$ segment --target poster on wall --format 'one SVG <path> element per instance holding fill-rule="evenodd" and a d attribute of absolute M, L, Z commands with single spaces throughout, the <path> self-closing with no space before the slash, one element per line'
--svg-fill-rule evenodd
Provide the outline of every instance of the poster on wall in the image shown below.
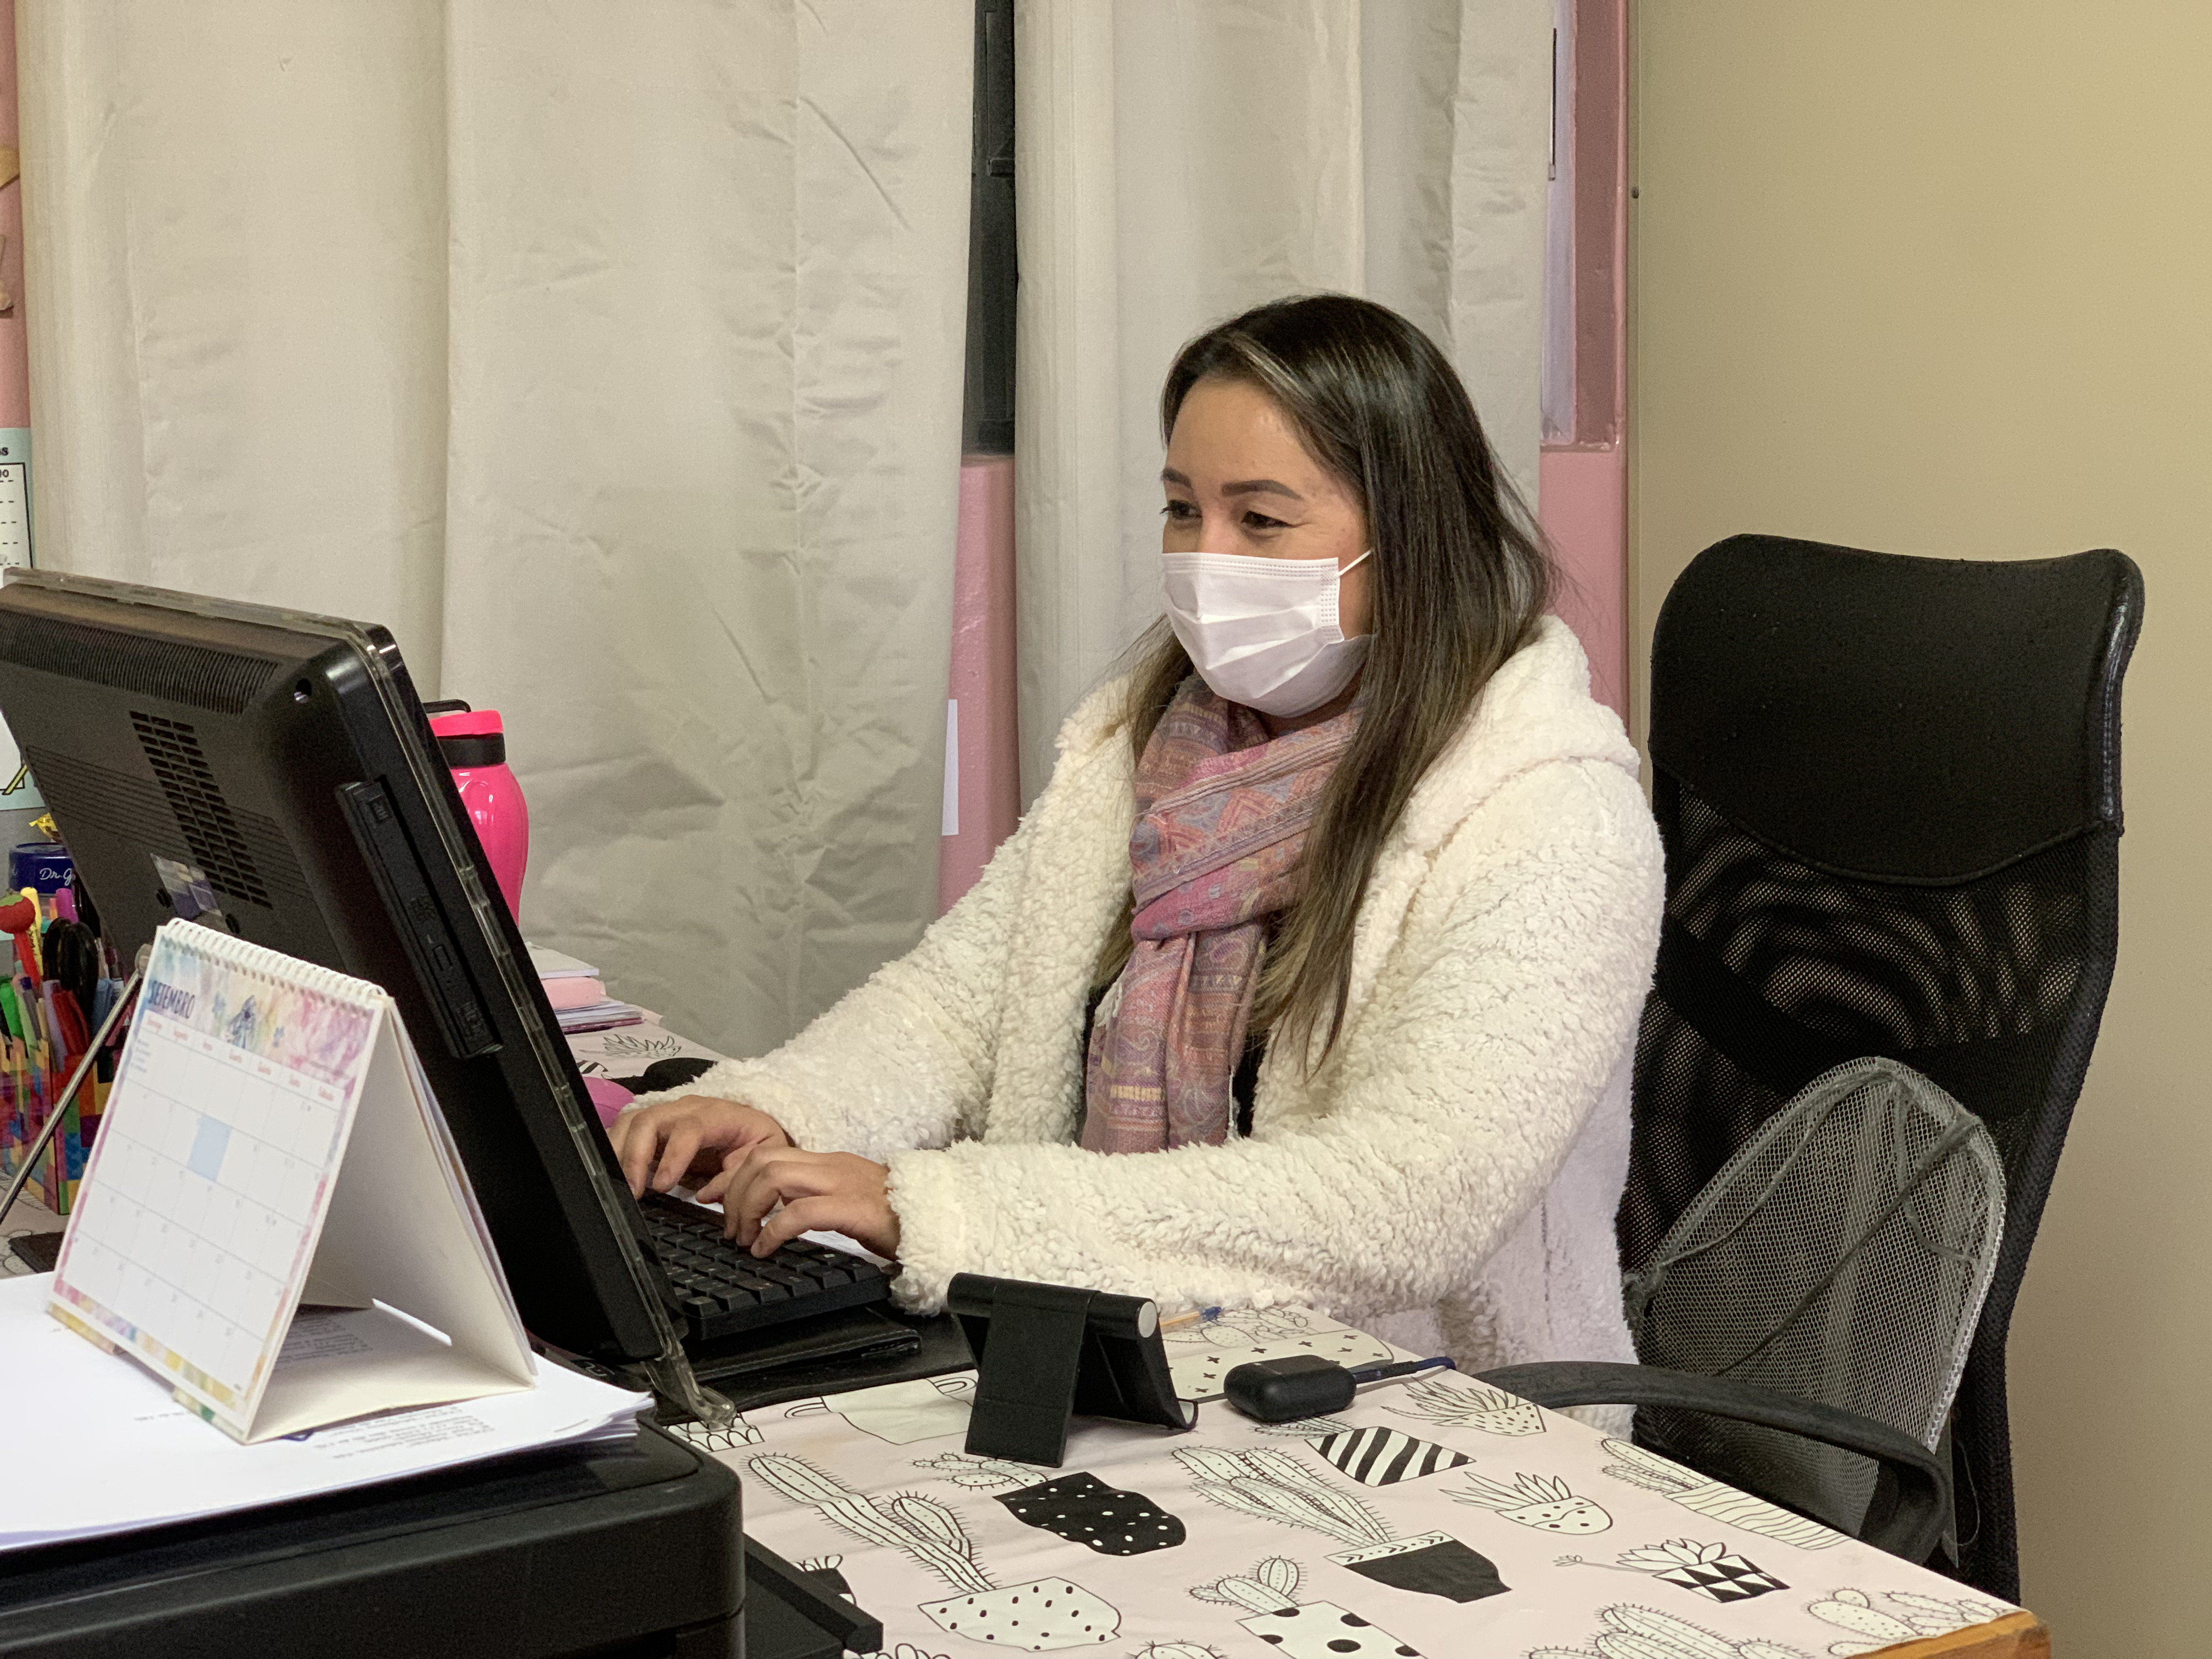
<path fill-rule="evenodd" d="M 0 812 L 31 811 L 44 812 L 46 805 L 14 739 L 3 724 L 0 722 Z"/>
<path fill-rule="evenodd" d="M 30 503 L 30 430 L 27 428 L 0 428 L 0 568 L 32 564 Z"/>

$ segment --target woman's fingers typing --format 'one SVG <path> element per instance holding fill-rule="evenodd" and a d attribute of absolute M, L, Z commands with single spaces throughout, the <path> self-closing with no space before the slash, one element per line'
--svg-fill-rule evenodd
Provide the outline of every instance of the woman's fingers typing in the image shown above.
<path fill-rule="evenodd" d="M 857 1239 L 868 1224 L 869 1214 L 865 1206 L 830 1195 L 800 1199 L 783 1206 L 760 1225 L 752 1248 L 755 1255 L 763 1256 L 805 1232 L 820 1231 L 842 1232 Z"/>
<path fill-rule="evenodd" d="M 758 1146 L 789 1146 L 789 1138 L 770 1116 L 739 1103 L 699 1096 L 684 1096 L 622 1115 L 610 1128 L 610 1137 L 626 1181 L 634 1196 L 642 1196 L 647 1188 L 664 1192 L 685 1180 L 719 1179 L 732 1154 Z"/>
<path fill-rule="evenodd" d="M 848 1153 L 813 1153 L 797 1149 L 775 1120 L 741 1103 L 689 1095 L 624 1113 L 609 1132 L 626 1182 L 635 1196 L 689 1182 L 701 1203 L 721 1202 L 726 1212 L 725 1229 L 762 1257 L 803 1231 L 823 1229 L 842 1231 L 887 1257 L 896 1252 L 899 1229 L 887 1197 L 888 1170 L 883 1165 Z"/>
<path fill-rule="evenodd" d="M 625 1180 L 634 1196 L 641 1196 L 659 1146 L 660 1125 L 655 1115 L 659 1108 L 649 1108 L 621 1115 L 610 1127 L 609 1134 Z"/>
<path fill-rule="evenodd" d="M 665 1192 L 676 1185 L 690 1167 L 703 1140 L 702 1130 L 696 1119 L 680 1119 L 669 1126 L 658 1163 L 652 1173 L 650 1183 L 655 1191 Z"/>
<path fill-rule="evenodd" d="M 723 1155 L 720 1170 L 697 1188 L 694 1194 L 696 1200 L 702 1204 L 722 1203 L 726 1190 L 743 1164 L 752 1146 L 749 1145 L 732 1150 Z"/>
<path fill-rule="evenodd" d="M 802 1232 L 822 1228 L 843 1232 L 887 1257 L 896 1251 L 899 1223 L 887 1197 L 888 1169 L 855 1155 L 810 1153 L 781 1146 L 752 1148 L 729 1164 L 720 1181 L 720 1195 L 726 1212 L 725 1230 L 762 1257 Z"/>
<path fill-rule="evenodd" d="M 762 1220 L 777 1203 L 820 1194 L 825 1156 L 800 1153 L 784 1148 L 759 1147 L 747 1150 L 733 1169 L 726 1170 L 721 1199 L 726 1212 L 725 1231 L 749 1246 L 754 1243 Z"/>

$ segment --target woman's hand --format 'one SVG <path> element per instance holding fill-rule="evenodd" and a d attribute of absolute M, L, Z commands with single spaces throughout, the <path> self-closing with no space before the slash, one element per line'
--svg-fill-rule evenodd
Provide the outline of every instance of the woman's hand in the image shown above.
<path fill-rule="evenodd" d="M 641 1197 L 648 1186 L 665 1193 L 680 1182 L 695 1188 L 718 1178 L 728 1166 L 754 1148 L 790 1149 L 792 1139 L 773 1118 L 749 1106 L 714 1097 L 687 1095 L 622 1115 L 609 1128 L 610 1138 L 634 1197 Z"/>
<path fill-rule="evenodd" d="M 821 1230 L 842 1232 L 881 1256 L 895 1256 L 899 1243 L 900 1223 L 887 1198 L 888 1168 L 849 1153 L 815 1153 L 759 1143 L 730 1159 L 724 1172 L 698 1193 L 702 1202 L 719 1197 L 726 1211 L 725 1232 L 749 1246 L 755 1256 L 763 1257 L 804 1231 Z"/>

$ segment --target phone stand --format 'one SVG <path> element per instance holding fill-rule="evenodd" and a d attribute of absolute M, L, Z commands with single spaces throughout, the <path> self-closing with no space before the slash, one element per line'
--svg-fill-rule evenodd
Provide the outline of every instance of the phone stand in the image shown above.
<path fill-rule="evenodd" d="M 1157 1306 L 1150 1300 L 1087 1290 L 963 1273 L 954 1276 L 948 1291 L 949 1310 L 958 1317 L 977 1362 L 978 1376 L 965 1448 L 968 1453 L 1054 1468 L 1061 1466 L 1071 1415 L 1097 1416 L 1186 1431 L 1196 1422 L 1197 1405 L 1176 1399 L 1159 1332 Z"/>

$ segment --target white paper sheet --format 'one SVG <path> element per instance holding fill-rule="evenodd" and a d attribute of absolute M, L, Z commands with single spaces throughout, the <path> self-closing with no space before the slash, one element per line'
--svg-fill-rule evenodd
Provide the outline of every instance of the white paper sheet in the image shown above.
<path fill-rule="evenodd" d="M 50 1275 L 0 1281 L 0 1370 L 18 1418 L 0 1510 L 0 1552 L 40 1543 L 120 1532 L 361 1486 L 540 1447 L 628 1437 L 649 1398 L 541 1363 L 537 1388 L 454 1405 L 386 1413 L 287 1438 L 245 1446 L 210 1431 L 152 1375 L 123 1357 L 104 1353 L 67 1330 L 44 1312 Z M 365 1349 L 402 1367 L 437 1340 L 382 1313 L 308 1315 L 295 1322 L 276 1378 L 336 1363 L 359 1364 Z"/>
<path fill-rule="evenodd" d="M 717 1062 L 726 1057 L 704 1046 L 672 1032 L 650 1019 L 640 1024 L 586 1033 L 566 1033 L 566 1039 L 583 1075 L 617 1078 L 641 1075 L 647 1066 L 663 1059 L 700 1058 Z"/>
<path fill-rule="evenodd" d="M 531 945 L 526 947 L 532 966 L 541 979 L 568 977 L 598 977 L 600 971 L 598 968 L 578 958 L 550 947 Z"/>

